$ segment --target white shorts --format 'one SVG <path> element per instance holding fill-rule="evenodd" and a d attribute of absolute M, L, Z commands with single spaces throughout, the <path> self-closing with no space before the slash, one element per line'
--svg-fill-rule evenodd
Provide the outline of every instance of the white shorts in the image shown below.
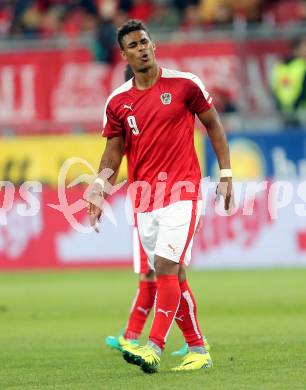
<path fill-rule="evenodd" d="M 137 222 L 140 239 L 144 249 L 148 256 L 152 269 L 154 266 L 154 259 L 155 255 L 171 260 L 177 263 L 188 265 L 191 259 L 191 251 L 194 233 L 200 217 L 201 212 L 202 202 L 200 201 L 185 200 L 176 202 L 163 208 L 144 213 L 137 213 Z"/>

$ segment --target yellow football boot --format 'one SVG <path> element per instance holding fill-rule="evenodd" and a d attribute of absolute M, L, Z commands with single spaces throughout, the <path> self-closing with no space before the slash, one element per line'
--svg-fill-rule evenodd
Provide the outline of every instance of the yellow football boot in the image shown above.
<path fill-rule="evenodd" d="M 206 354 L 202 354 L 195 352 L 189 352 L 183 359 L 181 364 L 179 366 L 172 368 L 172 371 L 180 371 L 197 370 L 203 368 L 208 368 L 212 367 L 213 363 L 211 358 L 209 352 L 204 353 Z"/>
<path fill-rule="evenodd" d="M 127 346 L 123 348 L 123 356 L 125 360 L 129 363 L 134 364 L 140 366 L 142 370 L 146 373 L 153 373 L 157 372 L 160 365 L 160 357 L 153 348 L 149 346 L 136 347 Z"/>

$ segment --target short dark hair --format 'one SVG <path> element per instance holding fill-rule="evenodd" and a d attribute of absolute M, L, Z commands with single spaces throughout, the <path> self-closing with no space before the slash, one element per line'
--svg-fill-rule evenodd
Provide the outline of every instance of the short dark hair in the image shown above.
<path fill-rule="evenodd" d="M 123 37 L 131 32 L 136 31 L 144 31 L 150 36 L 148 31 L 144 24 L 139 20 L 131 19 L 130 19 L 118 28 L 117 33 L 117 40 L 119 45 L 122 50 L 123 48 Z"/>

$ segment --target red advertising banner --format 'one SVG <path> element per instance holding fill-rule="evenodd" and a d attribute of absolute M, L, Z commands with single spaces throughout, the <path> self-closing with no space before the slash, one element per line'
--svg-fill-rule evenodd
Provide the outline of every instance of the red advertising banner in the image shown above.
<path fill-rule="evenodd" d="M 112 67 L 93 61 L 90 52 L 83 48 L 62 49 L 37 51 L 1 52 L 0 57 L 0 127 L 10 126 L 30 133 L 44 131 L 50 126 L 50 131 L 62 130 L 80 125 L 96 131 L 102 120 L 103 108 L 107 97 L 113 89 L 122 83 L 124 64 L 120 61 Z M 287 43 L 283 41 L 261 41 L 240 43 L 228 40 L 199 43 L 159 43 L 156 54 L 162 66 L 195 73 L 201 78 L 212 95 L 221 91 L 244 110 L 255 112 L 266 112 L 272 109 L 273 104 L 269 94 L 267 83 L 271 67 L 274 61 L 287 50 Z"/>
<path fill-rule="evenodd" d="M 132 259 L 132 226 L 127 223 L 124 204 L 126 197 L 122 191 L 115 194 L 110 198 L 110 203 L 114 211 L 114 218 L 113 223 L 105 217 L 101 225 L 101 233 L 97 234 L 89 227 L 88 218 L 85 207 L 85 203 L 82 199 L 84 191 L 83 187 L 78 186 L 64 191 L 67 198 L 67 205 L 56 190 L 48 188 L 41 188 L 41 192 L 25 191 L 15 188 L 13 203 L 9 204 L 5 197 L 5 190 L 7 194 L 12 189 L 2 187 L 1 195 L 0 226 L 0 269 L 51 268 L 67 267 L 130 266 Z M 82 209 L 78 212 L 74 211 L 76 207 Z M 117 244 L 120 236 L 120 245 Z"/>

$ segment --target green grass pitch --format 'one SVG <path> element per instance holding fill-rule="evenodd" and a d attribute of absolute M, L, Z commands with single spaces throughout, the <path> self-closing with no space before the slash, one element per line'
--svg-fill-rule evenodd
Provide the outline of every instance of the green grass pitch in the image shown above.
<path fill-rule="evenodd" d="M 128 365 L 117 351 L 110 350 L 103 344 L 104 336 L 118 333 L 125 323 L 138 280 L 130 271 L 82 271 L 7 273 L 0 274 L 0 390 L 66 389 L 81 390 L 120 389 L 147 390 L 178 389 L 231 390 L 236 389 L 277 390 L 306 389 L 306 269 L 297 270 L 190 272 L 189 280 L 198 301 L 200 322 L 212 346 L 213 369 L 186 373 L 173 373 L 168 370 L 180 361 L 170 356 L 171 351 L 182 345 L 182 337 L 174 323 L 162 360 L 161 370 L 158 374 L 146 375 L 137 367 Z M 143 339 L 148 333 L 147 325 Z"/>

